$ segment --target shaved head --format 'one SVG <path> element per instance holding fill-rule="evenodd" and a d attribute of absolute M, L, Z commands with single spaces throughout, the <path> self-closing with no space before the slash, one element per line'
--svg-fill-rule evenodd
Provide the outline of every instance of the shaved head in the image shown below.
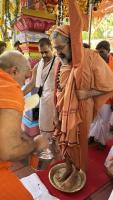
<path fill-rule="evenodd" d="M 2 54 L 0 56 L 0 69 L 1 69 L 5 71 L 11 75 L 20 85 L 23 85 L 25 82 L 25 80 L 28 76 L 30 68 L 30 64 L 29 62 L 24 56 L 21 52 L 14 50 L 10 51 L 6 51 Z"/>
<path fill-rule="evenodd" d="M 29 63 L 27 59 L 25 58 L 23 54 L 18 51 L 14 50 L 10 51 L 6 51 L 2 54 L 0 56 L 0 68 L 7 71 L 7 69 L 8 69 L 14 66 L 18 68 L 24 67 L 25 66 Z"/>

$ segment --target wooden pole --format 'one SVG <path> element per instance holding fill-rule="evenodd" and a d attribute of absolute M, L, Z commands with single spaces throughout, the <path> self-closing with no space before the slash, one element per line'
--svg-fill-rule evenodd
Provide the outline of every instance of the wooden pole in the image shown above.
<path fill-rule="evenodd" d="M 88 39 L 88 43 L 90 46 L 91 48 L 91 36 L 92 22 L 92 15 L 93 5 L 94 4 L 90 3 L 89 8 L 89 32 Z"/>

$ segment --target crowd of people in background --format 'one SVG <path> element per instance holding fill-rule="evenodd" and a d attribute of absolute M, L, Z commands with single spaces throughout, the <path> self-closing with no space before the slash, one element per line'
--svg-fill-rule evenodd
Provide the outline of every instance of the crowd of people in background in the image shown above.
<path fill-rule="evenodd" d="M 25 57 L 20 47 L 21 43 L 17 40 L 14 44 L 14 50 L 6 51 L 7 45 L 5 42 L 0 41 L 0 121 L 1 130 L 0 135 L 0 156 L 0 163 L 3 162 L 4 169 L 4 173 L 0 171 L 0 177 L 4 177 L 5 172 L 11 181 L 10 193 L 13 193 L 13 185 L 15 182 L 15 191 L 14 198 L 19 199 L 21 195 L 24 200 L 33 199 L 25 189 L 24 191 L 16 176 L 12 176 L 12 172 L 8 169 L 9 164 L 8 161 L 13 161 L 20 160 L 28 156 L 34 152 L 46 149 L 49 141 L 53 139 L 54 145 L 59 144 L 62 156 L 65 160 L 67 164 L 67 172 L 58 178 L 64 181 L 65 187 L 69 186 L 67 181 L 69 176 L 71 175 L 70 184 L 73 183 L 73 177 L 75 178 L 79 168 L 86 172 L 87 170 L 87 156 L 88 144 L 96 143 L 100 149 L 104 148 L 109 137 L 110 123 L 110 119 L 112 115 L 113 107 L 113 98 L 110 97 L 103 105 L 96 110 L 96 106 L 92 100 L 92 96 L 94 98 L 108 94 L 113 91 L 113 56 L 110 52 L 110 43 L 107 41 L 102 41 L 97 44 L 95 51 L 91 50 L 91 46 L 83 42 L 83 47 L 85 56 L 82 65 L 83 69 L 78 70 L 71 68 L 72 58 L 71 40 L 69 32 L 69 26 L 65 25 L 56 29 L 52 37 L 54 48 L 56 51 L 55 55 L 51 44 L 51 40 L 47 38 L 42 38 L 38 43 L 39 50 L 42 56 L 41 60 L 33 67 L 31 78 L 27 76 L 30 69 L 30 65 L 28 61 Z M 21 129 L 21 122 L 24 106 L 23 93 L 25 95 L 33 90 L 35 88 L 40 97 L 39 110 L 39 128 L 41 137 L 37 137 L 33 139 L 29 138 Z M 5 189 L 1 181 L 0 195 L 3 195 L 1 199 L 7 199 L 2 192 L 2 191 L 6 190 L 6 196 L 9 191 L 6 186 L 7 182 L 6 180 Z M 29 83 L 25 86 L 23 92 L 21 88 L 25 83 L 25 79 L 29 79 Z M 74 137 L 77 123 L 79 126 L 78 136 Z M 17 186 L 23 192 L 18 196 Z M 76 105 L 79 104 L 79 113 L 76 112 Z M 73 172 L 72 164 L 74 164 L 76 170 Z M 77 80 L 75 91 L 75 83 L 73 77 Z M 94 120 L 93 117 L 94 111 L 96 113 Z M 81 70 L 83 73 L 81 82 Z M 95 82 L 91 81 L 94 76 Z M 108 76 L 108 82 L 106 78 L 106 73 Z M 87 80 L 84 78 L 87 73 Z M 89 73 L 91 67 L 92 73 Z M 73 109 L 73 115 L 71 112 Z M 81 125 L 81 119 L 83 123 Z M 58 148 L 55 145 L 54 148 Z"/>
<path fill-rule="evenodd" d="M 113 56 L 110 52 L 110 45 L 108 41 L 102 41 L 97 45 L 95 50 L 91 50 L 91 45 L 82 42 L 82 32 L 83 28 L 82 17 L 78 7 L 76 1 L 69 1 L 70 25 L 65 25 L 57 26 L 53 32 L 51 38 L 43 38 L 39 40 L 38 45 L 40 53 L 42 57 L 40 61 L 36 64 L 32 70 L 29 61 L 23 54 L 20 41 L 16 41 L 13 45 L 14 50 L 7 50 L 7 44 L 1 40 L 0 45 L 0 200 L 33 200 L 31 193 L 24 187 L 10 167 L 15 162 L 25 159 L 29 160 L 32 155 L 38 155 L 42 152 L 46 151 L 49 148 L 50 140 L 53 153 L 59 153 L 60 157 L 65 161 L 65 168 L 58 173 L 55 174 L 55 178 L 60 186 L 61 191 L 66 191 L 72 189 L 75 183 L 80 185 L 80 179 L 79 175 L 82 171 L 87 180 L 88 164 L 88 143 L 90 144 L 94 143 L 102 149 L 104 149 L 108 138 L 109 128 L 109 122 L 112 114 L 113 106 Z M 40 98 L 39 105 L 39 124 L 40 134 L 32 138 L 21 128 L 23 114 L 26 94 L 32 91 L 35 88 Z M 22 85 L 26 85 L 23 90 Z M 29 78 L 30 72 L 31 70 L 31 75 Z M 84 181 L 82 177 L 81 182 Z"/>

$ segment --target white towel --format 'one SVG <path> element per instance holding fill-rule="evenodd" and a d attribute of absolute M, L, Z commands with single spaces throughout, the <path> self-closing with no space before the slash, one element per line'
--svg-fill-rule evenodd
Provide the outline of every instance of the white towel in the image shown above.
<path fill-rule="evenodd" d="M 113 176 L 113 166 L 112 163 L 113 165 L 113 160 L 109 160 L 111 159 L 112 156 L 113 158 L 113 146 L 112 146 L 109 152 L 105 161 L 104 165 Z"/>
<path fill-rule="evenodd" d="M 43 85 L 42 80 L 42 72 L 44 64 L 44 63 L 43 59 L 41 59 L 38 64 L 35 65 L 35 68 L 37 65 L 37 69 L 36 82 L 36 87 L 38 87 L 38 88 Z"/>
<path fill-rule="evenodd" d="M 37 174 L 34 173 L 29 176 L 22 178 L 21 181 L 26 189 L 30 192 L 34 199 L 35 200 L 59 200 L 59 199 L 49 194 L 48 190 L 47 189 L 40 179 Z"/>
<path fill-rule="evenodd" d="M 108 200 L 113 200 L 113 191 L 112 191 L 110 196 Z"/>

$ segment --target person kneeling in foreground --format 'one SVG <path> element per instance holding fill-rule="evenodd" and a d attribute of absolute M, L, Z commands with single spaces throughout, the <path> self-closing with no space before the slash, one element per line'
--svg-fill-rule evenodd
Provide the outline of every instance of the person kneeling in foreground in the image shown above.
<path fill-rule="evenodd" d="M 0 199 L 7 200 L 34 200 L 30 194 L 24 187 L 14 173 L 9 170 L 10 164 L 13 161 L 21 160 L 34 152 L 42 149 L 47 147 L 48 145 L 47 141 L 43 138 L 39 136 L 33 140 L 33 139 L 25 137 L 21 129 L 22 115 L 24 107 L 24 97 L 22 92 L 21 87 L 25 82 L 25 80 L 28 76 L 30 67 L 29 63 L 25 57 L 18 51 L 5 51 L 0 57 Z"/>
<path fill-rule="evenodd" d="M 57 178 L 60 183 L 62 188 L 68 189 L 72 187 L 75 183 L 77 179 L 78 175 L 80 169 L 86 173 L 87 171 L 88 145 L 88 134 L 90 125 L 94 117 L 100 108 L 113 93 L 113 74 L 111 70 L 97 52 L 87 48 L 83 48 L 81 37 L 82 28 L 81 17 L 75 1 L 73 0 L 69 0 L 70 16 L 70 25 L 63 25 L 58 27 L 54 30 L 53 37 L 53 45 L 56 50 L 58 55 L 61 59 L 62 63 L 58 70 L 56 78 L 56 106 L 55 125 L 55 129 L 54 137 L 59 145 L 62 156 L 66 163 L 66 171 L 60 174 Z M 75 168 L 73 171 L 73 167 Z"/>

